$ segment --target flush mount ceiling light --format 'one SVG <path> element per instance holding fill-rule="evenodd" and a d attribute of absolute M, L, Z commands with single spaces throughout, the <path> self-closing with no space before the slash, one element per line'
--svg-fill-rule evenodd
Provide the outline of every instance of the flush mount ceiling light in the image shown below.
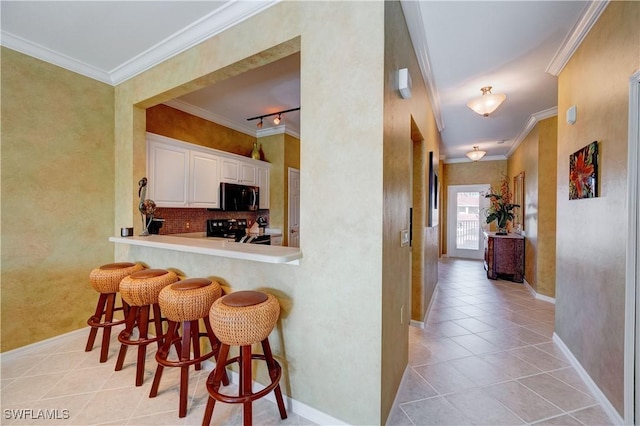
<path fill-rule="evenodd" d="M 487 117 L 497 109 L 506 98 L 506 94 L 492 94 L 491 92 L 492 86 L 485 86 L 480 89 L 483 95 L 477 98 L 473 99 L 467 103 L 467 106 L 475 112 L 486 117 Z"/>
<path fill-rule="evenodd" d="M 472 151 L 467 152 L 466 155 L 469 159 L 475 162 L 478 161 L 486 155 L 486 151 L 481 151 L 478 146 L 474 146 Z"/>
<path fill-rule="evenodd" d="M 247 121 L 257 120 L 259 119 L 260 120 L 258 124 L 257 125 L 258 128 L 262 128 L 263 124 L 263 119 L 267 117 L 276 116 L 273 121 L 275 125 L 279 125 L 282 119 L 282 114 L 289 112 L 297 111 L 300 110 L 300 107 L 296 107 L 298 108 L 294 108 L 263 115 L 258 116 L 249 118 L 248 117 Z"/>

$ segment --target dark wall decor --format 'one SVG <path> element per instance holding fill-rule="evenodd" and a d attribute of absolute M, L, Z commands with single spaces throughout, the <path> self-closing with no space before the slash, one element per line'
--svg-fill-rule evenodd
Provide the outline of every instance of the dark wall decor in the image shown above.
<path fill-rule="evenodd" d="M 593 198 L 598 196 L 598 143 L 595 141 L 570 155 L 569 200 L 587 198 Z"/>
<path fill-rule="evenodd" d="M 438 176 L 434 162 L 434 155 L 433 151 L 429 151 L 429 193 L 427 210 L 428 212 L 428 226 L 433 227 L 438 225 L 438 208 L 439 185 Z"/>

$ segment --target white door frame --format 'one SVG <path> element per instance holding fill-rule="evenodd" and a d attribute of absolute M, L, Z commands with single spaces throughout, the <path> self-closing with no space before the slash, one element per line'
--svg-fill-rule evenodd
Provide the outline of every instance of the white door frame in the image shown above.
<path fill-rule="evenodd" d="M 291 194 L 292 194 L 291 187 L 291 178 L 292 174 L 297 175 L 298 177 L 298 183 L 300 179 L 300 170 L 292 167 L 288 167 L 288 208 L 286 225 L 287 239 L 287 245 L 294 247 L 299 247 L 300 241 L 300 228 L 299 230 L 300 224 L 291 224 L 292 210 L 293 202 Z M 292 238 L 291 238 L 294 233 L 296 234 L 297 245 L 292 245 Z M 299 203 L 297 207 L 298 215 L 298 223 L 299 221 L 299 214 L 300 208 Z M 299 202 L 299 196 L 298 198 L 298 204 Z"/>
<path fill-rule="evenodd" d="M 447 185 L 448 204 L 447 209 L 447 256 L 452 257 L 459 257 L 460 254 L 456 248 L 457 228 L 457 197 L 452 196 L 454 192 L 481 192 L 489 190 L 491 184 L 477 184 L 473 185 Z M 470 250 L 463 250 L 468 254 L 473 254 L 466 257 L 472 259 L 483 259 L 482 228 L 482 223 L 483 212 L 486 207 L 483 202 L 482 196 L 480 200 L 479 225 L 479 247 L 477 252 Z"/>
<path fill-rule="evenodd" d="M 640 424 L 640 269 L 640 220 L 638 216 L 640 212 L 640 175 L 639 171 L 640 155 L 640 70 L 631 76 L 629 86 L 629 129 L 628 152 L 628 232 L 626 264 L 625 328 L 624 373 L 624 424 Z"/>

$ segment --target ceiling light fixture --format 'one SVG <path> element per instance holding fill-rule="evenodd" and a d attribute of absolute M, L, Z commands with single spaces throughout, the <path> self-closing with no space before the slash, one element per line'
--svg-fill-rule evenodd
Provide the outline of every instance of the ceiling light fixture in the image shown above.
<path fill-rule="evenodd" d="M 506 94 L 492 94 L 491 92 L 492 86 L 485 86 L 480 89 L 483 95 L 477 98 L 473 99 L 467 103 L 467 106 L 475 112 L 486 117 L 487 117 L 497 109 L 506 98 Z"/>
<path fill-rule="evenodd" d="M 466 155 L 469 159 L 475 162 L 480 160 L 481 159 L 486 155 L 486 151 L 481 151 L 478 146 L 474 146 L 472 151 L 467 152 Z"/>
<path fill-rule="evenodd" d="M 247 121 L 258 120 L 259 118 L 260 122 L 257 125 L 258 128 L 262 128 L 263 123 L 263 119 L 267 117 L 276 116 L 273 121 L 275 125 L 279 125 L 282 119 L 282 114 L 286 113 L 300 110 L 300 107 L 296 107 L 298 108 L 294 108 L 263 115 L 258 116 L 249 118 L 248 117 Z"/>

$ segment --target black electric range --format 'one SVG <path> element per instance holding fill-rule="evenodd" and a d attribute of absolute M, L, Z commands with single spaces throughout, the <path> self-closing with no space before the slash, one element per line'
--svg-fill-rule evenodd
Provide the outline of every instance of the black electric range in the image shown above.
<path fill-rule="evenodd" d="M 253 235 L 247 234 L 247 219 L 209 219 L 207 222 L 207 237 L 211 237 L 234 238 L 236 242 L 242 243 L 271 245 L 271 235 Z"/>

